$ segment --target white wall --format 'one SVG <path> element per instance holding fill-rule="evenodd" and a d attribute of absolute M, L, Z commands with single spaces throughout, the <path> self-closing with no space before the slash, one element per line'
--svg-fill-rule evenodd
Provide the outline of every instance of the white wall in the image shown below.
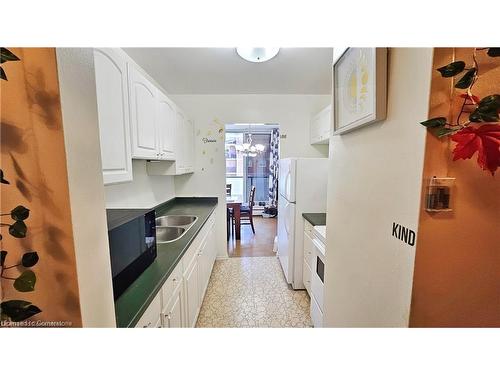
<path fill-rule="evenodd" d="M 82 321 L 84 327 L 115 327 L 115 318 L 107 228 L 101 160 L 93 54 L 92 49 L 70 48 L 56 49 L 66 153 L 70 201 L 73 229 Z"/>
<path fill-rule="evenodd" d="M 408 327 L 415 249 L 391 236 L 393 221 L 417 231 L 424 152 L 425 128 L 418 123 L 427 118 L 432 62 L 432 49 L 396 48 L 390 50 L 388 84 L 388 111 L 386 120 L 344 135 L 331 137 L 330 144 L 327 225 L 327 251 L 325 277 L 325 320 L 327 326 L 343 327 L 374 326 Z"/>
<path fill-rule="evenodd" d="M 281 157 L 327 157 L 328 145 L 313 146 L 309 145 L 309 124 L 311 116 L 329 104 L 330 100 L 330 95 L 176 95 L 171 98 L 188 113 L 195 123 L 195 171 L 194 175 L 188 175 L 175 177 L 175 191 L 177 196 L 217 196 L 220 203 L 218 209 L 216 229 L 218 253 L 221 258 L 227 256 L 227 252 L 225 212 L 225 167 L 224 144 L 224 125 L 231 123 L 280 123 L 280 133 L 286 135 L 286 139 L 281 139 L 280 149 Z M 217 143 L 204 143 L 202 138 L 210 138 L 217 139 Z"/>
<path fill-rule="evenodd" d="M 170 176 L 148 176 L 146 169 L 146 160 L 133 160 L 132 164 L 133 172 L 133 181 L 119 184 L 105 186 L 106 204 L 106 208 L 149 208 L 166 201 L 175 197 L 174 177 Z"/>

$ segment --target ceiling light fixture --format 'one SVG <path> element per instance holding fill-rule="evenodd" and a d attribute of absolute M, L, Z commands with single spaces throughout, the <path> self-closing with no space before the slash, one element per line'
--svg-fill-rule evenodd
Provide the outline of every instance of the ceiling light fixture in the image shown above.
<path fill-rule="evenodd" d="M 265 146 L 262 144 L 253 144 L 252 136 L 251 131 L 251 126 L 250 124 L 248 128 L 248 132 L 246 135 L 246 141 L 245 138 L 242 144 L 237 144 L 235 145 L 236 151 L 244 156 L 253 157 L 255 157 L 259 155 L 265 150 Z"/>
<path fill-rule="evenodd" d="M 273 47 L 236 47 L 236 51 L 239 56 L 245 60 L 251 62 L 264 62 L 269 60 L 276 56 L 281 48 Z"/>

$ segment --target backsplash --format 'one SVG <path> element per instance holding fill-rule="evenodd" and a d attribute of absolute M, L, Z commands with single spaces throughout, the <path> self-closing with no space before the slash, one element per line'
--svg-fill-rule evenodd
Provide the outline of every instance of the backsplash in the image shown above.
<path fill-rule="evenodd" d="M 133 160 L 133 181 L 129 182 L 105 186 L 106 204 L 106 208 L 149 208 L 166 201 L 175 197 L 174 176 L 149 176 L 146 171 L 146 160 Z"/>

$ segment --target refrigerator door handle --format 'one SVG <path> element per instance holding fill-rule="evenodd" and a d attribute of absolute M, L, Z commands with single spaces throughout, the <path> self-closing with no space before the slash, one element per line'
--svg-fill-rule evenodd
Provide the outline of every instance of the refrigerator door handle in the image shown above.
<path fill-rule="evenodd" d="M 285 184 L 284 193 L 287 200 L 291 199 L 290 198 L 290 192 L 289 188 L 290 180 L 290 175 L 292 174 L 288 170 L 285 179 Z"/>
<path fill-rule="evenodd" d="M 288 236 L 290 234 L 288 222 L 289 215 L 289 211 L 290 203 L 286 203 L 285 207 L 284 224 L 285 230 Z"/>

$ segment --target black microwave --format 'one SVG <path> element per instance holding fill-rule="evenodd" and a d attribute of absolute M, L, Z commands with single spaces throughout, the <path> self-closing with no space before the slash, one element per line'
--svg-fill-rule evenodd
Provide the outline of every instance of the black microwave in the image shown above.
<path fill-rule="evenodd" d="M 148 266 L 152 264 L 157 255 L 155 214 L 155 210 L 123 209 L 107 209 L 108 234 L 111 264 L 114 300 L 118 299 L 123 293 L 144 271 Z"/>

